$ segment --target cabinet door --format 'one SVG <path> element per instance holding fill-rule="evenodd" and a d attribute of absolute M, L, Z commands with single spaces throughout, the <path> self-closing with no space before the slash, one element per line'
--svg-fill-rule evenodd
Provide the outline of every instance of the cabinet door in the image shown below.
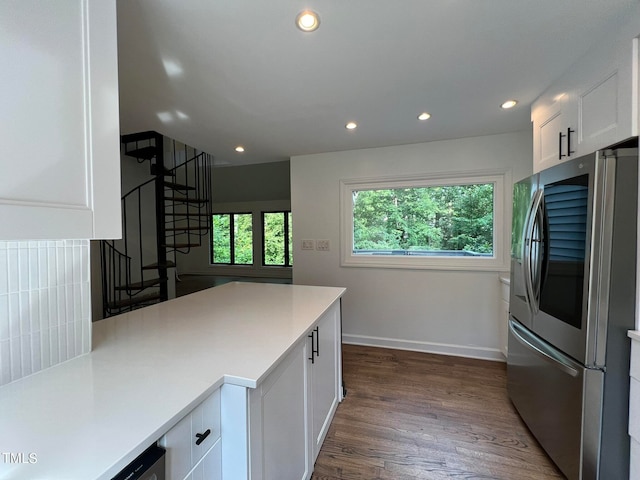
<path fill-rule="evenodd" d="M 304 480 L 310 478 L 307 399 L 307 342 L 300 341 L 296 346 L 259 387 L 251 392 L 251 478 L 262 480 Z"/>
<path fill-rule="evenodd" d="M 557 164 L 561 161 L 575 156 L 575 109 L 571 100 L 571 95 L 567 92 L 561 92 L 550 98 L 545 97 L 535 103 L 532 109 L 533 135 L 533 171 L 536 173 Z M 571 142 L 568 141 L 568 132 L 571 128 Z"/>
<path fill-rule="evenodd" d="M 165 434 L 160 443 L 166 450 L 166 472 L 167 480 L 180 480 L 190 471 L 193 465 L 191 461 L 191 417 L 189 414 L 170 430 Z"/>
<path fill-rule="evenodd" d="M 313 359 L 310 371 L 310 383 L 311 425 L 313 457 L 314 463 L 328 430 L 339 401 L 339 382 L 338 378 L 339 368 L 338 360 L 339 336 L 339 306 L 337 302 L 319 321 L 314 331 L 316 350 L 312 355 Z"/>
<path fill-rule="evenodd" d="M 631 40 L 624 40 L 612 46 L 605 46 L 595 55 L 588 57 L 576 72 L 577 79 L 581 78 L 578 94 L 579 129 L 578 147 L 580 155 L 587 154 L 634 136 L 638 135 L 637 118 L 638 112 L 637 89 L 637 80 L 633 82 L 634 72 L 638 72 L 638 38 Z"/>
<path fill-rule="evenodd" d="M 220 390 L 217 391 L 200 404 L 191 414 L 191 461 L 192 465 L 198 462 L 203 456 L 217 440 L 220 436 Z"/>
<path fill-rule="evenodd" d="M 120 236 L 120 172 L 116 9 L 115 0 L 70 0 L 51 2 L 35 0 L 0 2 L 0 45 L 0 61 L 4 67 L 0 95 L 0 130 L 2 134 L 0 153 L 3 163 L 0 186 L 0 239 L 41 239 L 112 238 Z"/>

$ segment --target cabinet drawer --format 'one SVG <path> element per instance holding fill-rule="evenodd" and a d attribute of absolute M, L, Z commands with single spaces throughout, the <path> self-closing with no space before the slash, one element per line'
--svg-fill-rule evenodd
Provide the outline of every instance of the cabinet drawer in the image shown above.
<path fill-rule="evenodd" d="M 214 445 L 205 455 L 192 471 L 184 480 L 222 480 L 221 443 L 219 438 Z"/>
<path fill-rule="evenodd" d="M 166 448 L 167 476 L 168 480 L 182 480 L 215 443 L 220 437 L 220 390 L 217 390 L 187 415 L 164 436 L 160 444 Z"/>

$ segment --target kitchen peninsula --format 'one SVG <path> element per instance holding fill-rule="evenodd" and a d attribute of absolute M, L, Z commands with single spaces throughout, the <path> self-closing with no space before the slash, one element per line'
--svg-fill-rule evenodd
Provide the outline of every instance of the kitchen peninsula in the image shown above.
<path fill-rule="evenodd" d="M 173 480 L 194 479 L 206 472 L 206 478 L 245 479 L 290 478 L 291 473 L 309 479 L 316 457 L 341 396 L 340 303 L 344 288 L 234 282 L 93 323 L 93 352 L 0 387 L 0 479 L 109 479 L 156 441 L 166 448 L 167 478 Z M 284 452 L 292 465 L 280 465 L 276 458 Z"/>

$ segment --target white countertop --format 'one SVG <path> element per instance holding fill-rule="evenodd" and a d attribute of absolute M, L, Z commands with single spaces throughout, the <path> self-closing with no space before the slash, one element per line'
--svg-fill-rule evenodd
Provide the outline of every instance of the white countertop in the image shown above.
<path fill-rule="evenodd" d="M 629 330 L 628 333 L 628 337 L 632 339 L 633 340 L 640 342 L 640 331 L 634 330 Z"/>
<path fill-rule="evenodd" d="M 93 323 L 93 352 L 11 383 L 0 388 L 0 479 L 56 479 L 73 480 L 110 479 L 147 447 L 158 439 L 188 412 L 224 382 L 254 388 L 338 298 L 343 295 L 345 288 L 319 287 L 240 282 L 231 283 Z M 24 464 L 4 462 L 2 454 L 23 453 Z M 29 464 L 29 454 L 34 454 L 38 462 Z"/>

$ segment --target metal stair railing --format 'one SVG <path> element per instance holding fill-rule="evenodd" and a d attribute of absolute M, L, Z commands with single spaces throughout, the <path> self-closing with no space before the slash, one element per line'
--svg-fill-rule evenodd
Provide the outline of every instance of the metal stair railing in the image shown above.
<path fill-rule="evenodd" d="M 101 241 L 100 255 L 103 267 L 102 276 L 103 314 L 104 317 L 114 313 L 119 313 L 151 303 L 157 299 L 157 296 L 151 295 L 139 295 L 143 290 L 135 292 L 114 288 L 118 285 L 126 285 L 131 283 L 131 259 L 116 248 L 113 241 Z"/>
<path fill-rule="evenodd" d="M 165 188 L 165 237 L 166 241 L 164 245 L 168 252 L 180 253 L 187 254 L 193 247 L 200 246 L 202 237 L 206 235 L 211 227 L 212 217 L 211 201 L 212 193 L 211 171 L 212 167 L 212 155 L 201 153 L 187 161 L 170 169 L 173 184 Z M 175 152 L 175 142 L 174 145 L 174 159 L 178 157 Z M 185 158 L 187 153 L 187 148 L 185 145 Z"/>
<path fill-rule="evenodd" d="M 212 156 L 203 152 L 195 154 L 192 158 L 182 161 L 178 158 L 175 141 L 173 141 L 173 165 L 170 169 L 164 166 L 162 147 L 155 132 L 144 132 L 156 135 L 156 155 L 146 154 L 148 159 L 155 157 L 155 176 L 127 192 L 122 198 L 123 236 L 121 240 L 103 241 L 101 249 L 103 275 L 103 313 L 105 317 L 168 299 L 168 269 L 176 266 L 176 253 L 189 253 L 192 247 L 201 245 L 201 238 L 206 235 L 211 227 Z M 191 147 L 184 147 L 184 160 L 187 156 Z M 155 214 L 149 210 L 149 205 L 154 205 Z M 168 260 L 168 254 L 172 255 L 172 260 Z M 157 274 L 150 278 L 152 271 Z"/>

